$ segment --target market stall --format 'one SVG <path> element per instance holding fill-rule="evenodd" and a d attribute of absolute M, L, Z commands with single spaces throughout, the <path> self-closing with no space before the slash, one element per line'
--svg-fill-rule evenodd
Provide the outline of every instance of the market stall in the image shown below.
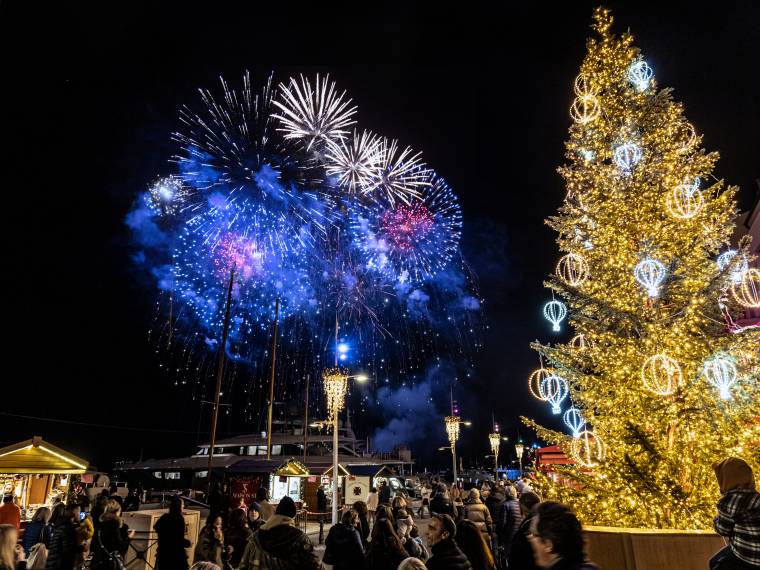
<path fill-rule="evenodd" d="M 64 499 L 71 483 L 73 475 L 81 475 L 87 471 L 89 462 L 45 441 L 39 435 L 32 438 L 0 449 L 0 488 L 3 494 L 13 494 L 21 510 L 22 521 L 29 521 L 38 507 L 52 505 L 54 501 Z"/>
<path fill-rule="evenodd" d="M 270 494 L 273 503 L 278 503 L 283 496 L 288 496 L 292 498 L 296 504 L 300 504 L 303 500 L 304 480 L 309 477 L 309 470 L 302 462 L 291 459 L 278 467 L 271 475 Z"/>

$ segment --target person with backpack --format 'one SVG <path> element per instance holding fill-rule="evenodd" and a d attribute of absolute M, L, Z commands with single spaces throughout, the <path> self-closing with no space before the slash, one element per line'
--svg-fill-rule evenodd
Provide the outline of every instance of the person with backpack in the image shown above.
<path fill-rule="evenodd" d="M 106 510 L 101 516 L 97 532 L 93 538 L 93 557 L 90 568 L 94 570 L 111 570 L 124 567 L 124 560 L 131 540 L 134 536 L 134 531 L 129 529 L 127 524 L 121 518 L 121 504 L 114 499 L 109 499 L 106 505 Z"/>

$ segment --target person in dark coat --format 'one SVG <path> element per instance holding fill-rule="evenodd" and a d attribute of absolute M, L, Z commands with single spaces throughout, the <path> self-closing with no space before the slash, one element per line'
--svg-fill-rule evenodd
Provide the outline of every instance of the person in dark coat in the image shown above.
<path fill-rule="evenodd" d="M 309 537 L 294 525 L 294 518 L 296 514 L 296 507 L 294 501 L 286 495 L 280 501 L 273 516 L 263 524 L 261 528 L 253 534 L 243 554 L 238 570 L 262 570 L 275 567 L 279 570 L 324 570 L 314 552 L 313 545 Z"/>
<path fill-rule="evenodd" d="M 320 485 L 317 491 L 317 502 L 316 509 L 318 513 L 323 513 L 327 512 L 327 499 L 326 494 L 322 486 Z"/>
<path fill-rule="evenodd" d="M 232 511 L 230 515 L 228 525 L 224 532 L 226 544 L 232 548 L 230 556 L 230 563 L 234 569 L 239 565 L 245 548 L 253 533 L 248 525 L 245 511 L 239 508 Z"/>
<path fill-rule="evenodd" d="M 158 546 L 156 560 L 156 570 L 188 570 L 187 554 L 185 549 L 191 546 L 190 541 L 185 538 L 185 521 L 182 513 L 183 503 L 181 497 L 175 496 L 170 500 L 169 512 L 161 516 L 154 526 L 158 539 Z"/>
<path fill-rule="evenodd" d="M 530 523 L 529 538 L 537 565 L 542 568 L 550 568 L 554 570 L 599 570 L 596 565 L 586 560 L 582 529 L 581 525 L 574 512 L 567 506 L 559 503 L 547 501 L 538 505 Z"/>
<path fill-rule="evenodd" d="M 506 489 L 506 499 L 501 503 L 496 511 L 496 518 L 494 519 L 498 543 L 504 550 L 504 555 L 508 558 L 512 542 L 522 522 L 523 517 L 520 505 L 517 499 L 516 490 L 511 486 Z"/>
<path fill-rule="evenodd" d="M 519 502 L 520 509 L 523 517 L 522 521 L 511 541 L 508 557 L 508 567 L 529 570 L 538 570 L 535 562 L 532 549 L 528 537 L 534 509 L 541 501 L 540 497 L 534 492 L 526 491 L 520 495 Z"/>
<path fill-rule="evenodd" d="M 222 517 L 211 512 L 203 528 L 199 534 L 194 553 L 194 559 L 196 562 L 201 561 L 212 562 L 221 568 L 224 564 L 224 560 L 227 550 L 225 544 L 225 538 L 222 529 Z"/>
<path fill-rule="evenodd" d="M 448 515 L 455 520 L 457 519 L 457 511 L 449 497 L 448 497 L 445 485 L 440 483 L 430 503 L 430 509 L 431 513 L 444 514 Z"/>
<path fill-rule="evenodd" d="M 254 533 L 264 524 L 264 520 L 262 519 L 259 511 L 250 507 L 248 510 L 247 517 L 248 526 L 252 533 Z"/>
<path fill-rule="evenodd" d="M 105 512 L 107 504 L 109 499 L 106 495 L 101 494 L 96 497 L 93 505 L 90 511 L 90 516 L 92 520 L 95 535 L 96 535 L 100 524 L 100 519 Z"/>
<path fill-rule="evenodd" d="M 93 559 L 90 567 L 94 570 L 107 570 L 112 568 L 111 556 L 118 553 L 123 560 L 126 555 L 131 539 L 134 535 L 134 531 L 131 531 L 121 518 L 121 505 L 115 499 L 109 499 L 104 513 L 101 517 L 97 532 L 93 538 Z"/>
<path fill-rule="evenodd" d="M 358 514 L 353 510 L 348 510 L 343 513 L 340 522 L 331 528 L 326 539 L 326 547 L 322 562 L 331 564 L 333 570 L 361 570 L 364 566 L 364 546 L 357 527 L 359 525 Z"/>
<path fill-rule="evenodd" d="M 123 510 L 125 512 L 131 512 L 139 510 L 140 502 L 139 496 L 136 488 L 130 488 L 128 494 L 125 500 L 124 499 Z"/>
<path fill-rule="evenodd" d="M 48 551 L 48 556 L 46 564 L 46 570 L 72 570 L 79 556 L 84 551 L 81 542 L 78 538 L 77 529 L 80 516 L 80 506 L 76 504 L 69 504 L 65 508 L 55 527 Z"/>
<path fill-rule="evenodd" d="M 426 533 L 426 539 L 431 551 L 431 556 L 426 562 L 427 570 L 472 570 L 472 566 L 465 555 L 458 547 L 454 539 L 456 535 L 456 525 L 452 517 L 446 514 L 439 514 L 434 511 Z"/>
<path fill-rule="evenodd" d="M 47 507 L 40 507 L 35 512 L 33 519 L 25 528 L 23 539 L 23 547 L 27 558 L 31 549 L 35 544 L 42 543 L 47 547 L 49 547 L 53 532 L 53 527 L 48 523 L 51 516 L 51 510 Z"/>
<path fill-rule="evenodd" d="M 396 570 L 401 562 L 408 557 L 407 553 L 395 531 L 389 518 L 377 519 L 373 530 L 369 548 L 367 554 L 367 563 L 366 568 L 369 570 Z"/>
<path fill-rule="evenodd" d="M 378 492 L 379 504 L 390 505 L 391 497 L 391 491 L 389 486 L 386 481 L 383 481 Z"/>
<path fill-rule="evenodd" d="M 352 506 L 353 510 L 357 512 L 359 523 L 359 530 L 365 549 L 367 548 L 370 529 L 368 508 L 366 503 L 362 501 L 356 501 Z"/>

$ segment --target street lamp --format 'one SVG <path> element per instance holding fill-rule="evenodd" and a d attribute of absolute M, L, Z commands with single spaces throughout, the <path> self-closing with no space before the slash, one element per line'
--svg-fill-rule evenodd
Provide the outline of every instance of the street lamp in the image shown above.
<path fill-rule="evenodd" d="M 455 486 L 457 479 L 456 462 L 456 441 L 458 440 L 460 429 L 460 423 L 468 426 L 472 424 L 467 421 L 463 421 L 458 416 L 452 415 L 450 416 L 446 416 L 444 420 L 446 432 L 449 440 L 452 453 L 453 467 L 453 482 Z"/>
<path fill-rule="evenodd" d="M 333 470 L 332 493 L 332 525 L 338 524 L 338 414 L 344 408 L 348 385 L 348 380 L 353 378 L 360 382 L 365 382 L 368 378 L 365 374 L 349 375 L 345 369 L 337 367 L 323 370 L 323 382 L 327 399 L 328 423 L 332 423 L 333 431 Z"/>
<path fill-rule="evenodd" d="M 520 474 L 522 477 L 522 458 L 524 450 L 524 445 L 522 441 L 518 441 L 515 445 L 515 450 L 518 457 Z"/>
<path fill-rule="evenodd" d="M 493 433 L 490 433 L 488 437 L 491 449 L 495 462 L 495 477 L 498 481 L 498 457 L 500 446 L 500 441 L 508 441 L 508 437 L 502 437 L 501 434 L 497 431 Z"/>

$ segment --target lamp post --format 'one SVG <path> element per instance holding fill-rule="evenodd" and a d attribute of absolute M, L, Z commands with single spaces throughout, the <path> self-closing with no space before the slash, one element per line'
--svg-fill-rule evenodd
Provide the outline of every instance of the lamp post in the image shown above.
<path fill-rule="evenodd" d="M 472 423 L 468 421 L 463 421 L 460 417 L 453 415 L 444 417 L 445 428 L 450 444 L 450 448 L 452 453 L 453 471 L 453 484 L 456 485 L 457 475 L 456 441 L 458 440 L 460 429 L 460 425 L 463 424 L 468 426 Z"/>
<path fill-rule="evenodd" d="M 522 458 L 524 450 L 524 445 L 521 441 L 517 440 L 519 441 L 515 444 L 515 450 L 518 458 L 519 464 L 519 466 L 520 476 L 522 476 L 523 469 L 522 468 Z"/>
<path fill-rule="evenodd" d="M 333 431 L 333 470 L 332 493 L 332 525 L 337 524 L 338 520 L 338 426 L 338 416 L 345 404 L 345 398 L 347 391 L 349 379 L 354 378 L 360 382 L 368 380 L 366 375 L 349 375 L 345 369 L 335 367 L 323 370 L 323 380 L 327 401 L 328 418 L 327 423 L 332 423 Z"/>
<path fill-rule="evenodd" d="M 495 479 L 498 480 L 498 457 L 501 438 L 500 434 L 497 431 L 488 435 L 491 450 L 494 457 L 495 465 L 494 469 L 495 471 Z"/>

